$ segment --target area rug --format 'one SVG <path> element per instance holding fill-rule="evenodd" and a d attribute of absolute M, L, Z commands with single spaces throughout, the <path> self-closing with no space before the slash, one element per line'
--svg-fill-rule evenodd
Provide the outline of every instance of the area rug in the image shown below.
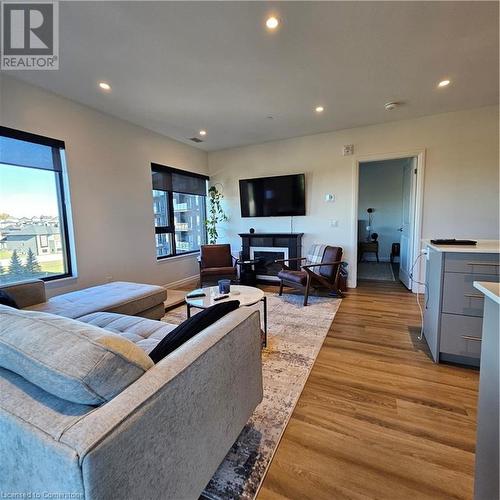
<path fill-rule="evenodd" d="M 394 274 L 393 269 L 390 263 L 386 262 L 359 262 L 358 265 L 358 279 L 368 280 L 387 281 L 396 281 Z"/>
<path fill-rule="evenodd" d="M 262 352 L 264 397 L 210 482 L 200 498 L 206 500 L 252 499 L 256 496 L 284 431 L 340 304 L 341 300 L 327 297 L 310 297 L 308 307 L 302 306 L 303 296 L 291 294 L 285 294 L 281 297 L 274 293 L 266 293 L 268 302 L 268 346 Z M 178 324 L 186 318 L 185 306 L 170 310 L 162 320 Z"/>

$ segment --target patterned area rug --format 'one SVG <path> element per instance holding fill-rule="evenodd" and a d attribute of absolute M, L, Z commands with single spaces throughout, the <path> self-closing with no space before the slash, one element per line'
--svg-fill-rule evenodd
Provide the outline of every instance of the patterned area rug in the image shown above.
<path fill-rule="evenodd" d="M 200 498 L 206 500 L 253 499 L 257 493 L 287 424 L 340 304 L 341 300 L 327 297 L 310 297 L 308 307 L 302 307 L 303 295 L 285 294 L 281 297 L 274 293 L 266 293 L 268 302 L 268 345 L 262 354 L 263 369 L 264 397 L 210 482 Z M 186 318 L 186 308 L 183 306 L 169 311 L 162 320 L 178 324 Z"/>

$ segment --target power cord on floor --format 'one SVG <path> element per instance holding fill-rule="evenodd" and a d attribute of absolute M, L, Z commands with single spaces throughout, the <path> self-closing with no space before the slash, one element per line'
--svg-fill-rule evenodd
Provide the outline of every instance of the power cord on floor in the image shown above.
<path fill-rule="evenodd" d="M 427 250 L 421 250 L 421 251 L 414 261 L 409 274 L 410 279 L 419 285 L 423 285 L 425 290 L 425 294 L 428 301 L 428 287 L 426 282 L 421 282 L 415 279 L 413 273 L 416 265 L 420 258 L 427 254 Z M 417 285 L 416 299 L 419 310 L 420 311 L 421 323 L 420 335 L 418 336 L 418 340 L 421 341 L 423 340 L 424 324 L 424 315 L 422 307 L 420 303 L 419 297 L 420 295 L 419 288 Z M 427 307 L 427 303 L 426 301 L 425 307 Z"/>

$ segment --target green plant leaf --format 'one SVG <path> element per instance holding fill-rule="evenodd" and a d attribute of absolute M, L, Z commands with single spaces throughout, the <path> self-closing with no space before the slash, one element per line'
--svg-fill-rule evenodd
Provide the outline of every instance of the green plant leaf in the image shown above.
<path fill-rule="evenodd" d="M 218 190 L 215 185 L 208 188 L 208 200 L 209 204 L 208 217 L 205 222 L 209 243 L 213 244 L 217 243 L 218 236 L 217 225 L 218 223 L 227 221 L 229 220 L 223 209 L 221 202 L 224 197 L 222 193 Z"/>

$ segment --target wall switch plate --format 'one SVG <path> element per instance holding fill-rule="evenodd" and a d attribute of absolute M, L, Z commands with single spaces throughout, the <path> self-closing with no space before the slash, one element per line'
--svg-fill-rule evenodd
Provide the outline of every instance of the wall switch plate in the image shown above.
<path fill-rule="evenodd" d="M 349 145 L 344 145 L 343 148 L 342 152 L 343 156 L 353 155 L 354 151 L 354 145 L 352 144 L 347 144 Z"/>

